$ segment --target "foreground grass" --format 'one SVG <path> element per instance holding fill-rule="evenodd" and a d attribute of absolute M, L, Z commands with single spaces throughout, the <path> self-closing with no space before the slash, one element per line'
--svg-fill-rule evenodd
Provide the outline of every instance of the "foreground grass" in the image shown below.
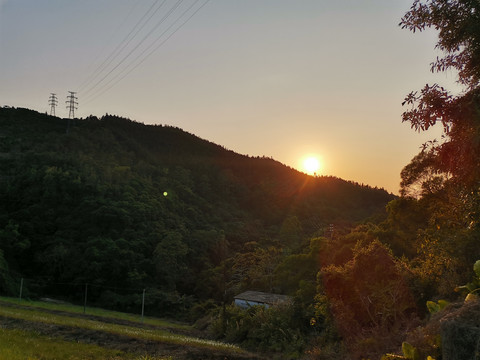
<path fill-rule="evenodd" d="M 125 353 L 121 351 L 107 349 L 94 345 L 65 341 L 43 336 L 33 332 L 18 330 L 8 330 L 0 328 L 0 358 L 11 360 L 115 360 L 174 360 L 171 358 L 155 358 L 130 354 Z"/>
<path fill-rule="evenodd" d="M 21 300 L 16 298 L 4 297 L 0 297 L 0 301 L 12 304 L 39 308 L 42 309 L 62 311 L 78 314 L 84 314 L 84 307 L 70 304 L 64 304 L 50 303 L 41 301 Z M 130 322 L 142 323 L 141 315 L 131 314 L 96 308 L 86 307 L 86 314 L 108 318 L 132 321 Z M 173 329 L 183 329 L 187 330 L 191 328 L 190 326 L 171 322 L 158 318 L 144 317 L 143 323 L 156 326 L 167 327 Z"/>
<path fill-rule="evenodd" d="M 234 353 L 242 353 L 245 351 L 236 346 L 219 342 L 181 335 L 175 334 L 165 330 L 158 330 L 144 329 L 139 327 L 105 323 L 100 321 L 80 318 L 74 318 L 62 315 L 54 314 L 37 309 L 15 308 L 2 307 L 0 304 L 0 316 L 39 323 L 48 324 L 99 331 L 139 339 L 155 341 L 170 344 L 209 349 L 213 351 L 218 350 L 224 350 Z"/>

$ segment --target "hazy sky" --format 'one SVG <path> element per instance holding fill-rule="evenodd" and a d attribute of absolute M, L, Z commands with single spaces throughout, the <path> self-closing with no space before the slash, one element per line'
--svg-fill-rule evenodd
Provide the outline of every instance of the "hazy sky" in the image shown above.
<path fill-rule="evenodd" d="M 438 55 L 435 50 L 436 35 L 433 31 L 413 34 L 397 25 L 414 0 L 221 0 L 157 0 L 0 0 L 0 106 L 26 107 L 45 112 L 51 110 L 48 103 L 50 92 L 58 95 L 57 116 L 68 117 L 65 101 L 68 91 L 77 91 L 79 106 L 76 116 L 115 114 L 148 124 L 164 124 L 173 125 L 239 153 L 254 156 L 267 156 L 301 170 L 301 160 L 308 154 L 317 155 L 324 166 L 320 173 L 384 188 L 397 194 L 402 169 L 418 151 L 421 143 L 440 135 L 439 131 L 419 134 L 401 122 L 402 102 L 406 94 L 436 81 L 450 88 L 455 80 L 455 74 L 430 74 L 430 63 Z"/>

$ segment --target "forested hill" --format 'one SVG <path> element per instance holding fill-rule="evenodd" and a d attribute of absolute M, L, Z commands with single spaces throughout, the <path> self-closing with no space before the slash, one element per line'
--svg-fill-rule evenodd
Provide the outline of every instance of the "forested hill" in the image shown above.
<path fill-rule="evenodd" d="M 224 260 L 243 252 L 247 243 L 265 247 L 271 245 L 297 253 L 315 236 L 323 236 L 334 224 L 334 231 L 341 231 L 358 222 L 384 214 L 385 205 L 394 197 L 385 191 L 331 177 L 310 177 L 269 158 L 256 158 L 240 155 L 174 127 L 166 126 L 149 126 L 116 116 L 92 117 L 73 121 L 50 116 L 26 109 L 0 108 L 0 248 L 3 252 L 2 266 L 12 274 L 33 278 L 37 276 L 55 281 L 83 281 L 100 284 L 121 284 L 125 286 L 150 286 L 208 297 L 215 289 L 198 289 L 199 279 Z"/>

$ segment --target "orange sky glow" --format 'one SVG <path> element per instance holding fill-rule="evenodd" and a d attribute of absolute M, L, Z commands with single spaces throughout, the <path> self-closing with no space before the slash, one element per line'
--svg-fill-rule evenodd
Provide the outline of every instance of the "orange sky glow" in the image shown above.
<path fill-rule="evenodd" d="M 402 102 L 407 93 L 435 81 L 451 89 L 456 74 L 431 74 L 429 65 L 438 54 L 434 48 L 436 37 L 435 31 L 413 34 L 399 28 L 398 23 L 413 1 L 409 0 L 304 0 L 300 1 L 284 0 L 184 0 L 174 9 L 176 1 L 169 0 L 154 12 L 159 1 L 105 0 L 0 0 L 0 106 L 26 107 L 47 113 L 49 93 L 56 93 L 60 102 L 56 116 L 67 117 L 68 111 L 64 105 L 68 91 L 77 91 L 79 106 L 76 116 L 115 114 L 148 124 L 169 124 L 242 154 L 269 157 L 305 172 L 302 162 L 307 155 L 313 154 L 321 161 L 316 175 L 331 175 L 398 193 L 401 170 L 428 140 L 441 137 L 440 128 L 420 135 L 401 122 Z M 181 21 L 170 26 L 169 8 Z M 140 19 L 152 17 L 142 28 Z"/>

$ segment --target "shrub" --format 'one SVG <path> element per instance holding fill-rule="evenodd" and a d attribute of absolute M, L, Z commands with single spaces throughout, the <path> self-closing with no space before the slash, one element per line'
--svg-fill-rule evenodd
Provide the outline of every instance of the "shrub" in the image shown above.
<path fill-rule="evenodd" d="M 249 349 L 286 354 L 291 358 L 295 358 L 302 354 L 308 340 L 309 318 L 298 319 L 298 310 L 294 303 L 277 305 L 269 308 L 261 306 L 253 306 L 246 309 L 242 309 L 234 305 L 227 306 L 224 315 L 221 309 L 210 329 L 213 335 L 218 338 L 222 338 L 229 342 L 239 343 Z"/>
<path fill-rule="evenodd" d="M 374 241 L 367 245 L 359 243 L 354 250 L 354 258 L 343 266 L 330 266 L 322 270 L 320 275 L 336 326 L 349 348 L 354 358 L 368 357 L 373 358 L 398 346 L 399 337 L 412 321 L 416 312 L 415 302 L 405 280 L 390 251 L 378 241 Z"/>

